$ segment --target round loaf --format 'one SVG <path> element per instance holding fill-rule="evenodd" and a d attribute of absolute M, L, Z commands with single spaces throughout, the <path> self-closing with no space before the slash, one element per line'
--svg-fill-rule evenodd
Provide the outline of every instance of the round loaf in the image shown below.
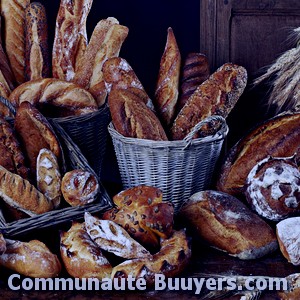
<path fill-rule="evenodd" d="M 61 189 L 64 199 L 72 206 L 82 206 L 89 203 L 95 201 L 99 191 L 99 184 L 97 179 L 94 175 L 87 171 L 78 169 L 67 172 L 63 177 L 61 184 Z"/>
<path fill-rule="evenodd" d="M 277 241 L 275 233 L 271 227 L 264 221 L 241 202 L 233 196 L 220 192 L 208 190 L 197 193 L 191 196 L 188 202 L 181 209 L 180 214 L 196 235 L 209 245 L 213 247 L 226 252 L 230 255 L 235 256 L 241 259 L 255 259 L 263 256 L 277 249 Z"/>

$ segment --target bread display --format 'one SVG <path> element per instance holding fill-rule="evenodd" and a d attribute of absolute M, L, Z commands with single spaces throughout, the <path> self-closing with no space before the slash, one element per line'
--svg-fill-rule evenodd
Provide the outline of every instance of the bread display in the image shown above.
<path fill-rule="evenodd" d="M 235 256 L 241 259 L 256 259 L 272 252 L 277 249 L 278 245 L 275 233 L 272 228 L 235 197 L 221 192 L 209 190 L 193 194 L 182 208 L 180 214 L 188 225 L 191 225 L 197 237 L 199 237 L 209 245 L 213 247 L 226 252 L 230 255 Z"/>
<path fill-rule="evenodd" d="M 70 81 L 74 78 L 77 66 L 77 65 L 86 49 L 87 43 L 86 20 L 91 8 L 93 0 L 79 0 L 75 1 L 67 0 L 61 0 L 56 21 L 55 36 L 53 44 L 52 59 L 52 71 L 53 77 L 63 80 Z"/>
<path fill-rule="evenodd" d="M 255 211 L 264 218 L 275 221 L 279 221 L 290 216 L 300 213 L 300 172 L 293 158 L 277 158 L 267 157 L 258 163 L 250 172 L 247 178 L 245 192 L 248 202 Z"/>
<path fill-rule="evenodd" d="M 46 12 L 44 7 L 41 3 L 33 2 L 26 8 L 25 23 L 25 81 L 33 80 L 50 77 L 50 59 L 48 45 L 48 29 Z"/>
<path fill-rule="evenodd" d="M 175 115 L 175 108 L 178 100 L 179 90 L 179 80 L 181 64 L 181 56 L 180 51 L 177 44 L 175 36 L 171 27 L 169 27 L 168 30 L 167 40 L 163 54 L 160 63 L 159 73 L 156 85 L 154 103 L 156 110 L 160 116 L 163 124 L 167 127 L 169 127 Z"/>
<path fill-rule="evenodd" d="M 97 196 L 99 192 L 99 184 L 97 179 L 94 175 L 87 171 L 79 169 L 75 169 L 64 174 L 61 183 L 61 189 L 64 199 L 72 206 L 81 206 L 95 201 Z"/>
<path fill-rule="evenodd" d="M 62 260 L 67 271 L 72 277 L 79 278 L 96 278 L 100 280 L 104 278 L 110 278 L 112 267 L 108 260 L 106 259 L 98 245 L 93 242 L 86 231 L 84 224 L 78 223 L 73 223 L 71 228 L 66 232 L 62 232 L 60 236 L 60 251 Z"/>
<path fill-rule="evenodd" d="M 61 265 L 56 255 L 51 252 L 45 244 L 37 240 L 32 240 L 28 242 L 23 242 L 14 240 L 10 240 L 6 239 L 6 250 L 4 254 L 0 255 L 0 265 L 4 267 L 8 268 L 18 273 L 28 277 L 42 278 L 46 278 L 57 277 L 60 273 L 61 269 Z"/>
<path fill-rule="evenodd" d="M 160 244 L 160 238 L 166 239 L 169 238 L 173 230 L 173 219 L 174 209 L 172 203 L 162 203 L 162 192 L 158 189 L 154 187 L 144 186 L 138 186 L 122 191 L 113 197 L 113 202 L 117 207 L 105 212 L 102 218 L 111 220 L 122 226 L 133 238 L 149 249 L 158 249 Z"/>
<path fill-rule="evenodd" d="M 257 126 L 235 144 L 228 153 L 222 165 L 218 176 L 217 189 L 224 192 L 232 194 L 239 194 L 243 193 L 243 188 L 246 182 L 246 179 L 251 169 L 260 161 L 268 156 L 277 157 L 286 157 L 293 156 L 298 150 L 300 143 L 299 125 L 300 119 L 300 113 L 296 114 L 292 114 L 280 115 L 266 121 L 264 123 Z"/>

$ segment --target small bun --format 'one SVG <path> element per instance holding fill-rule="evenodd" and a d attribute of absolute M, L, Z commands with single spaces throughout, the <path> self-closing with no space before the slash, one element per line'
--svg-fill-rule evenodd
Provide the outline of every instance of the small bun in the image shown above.
<path fill-rule="evenodd" d="M 96 198 L 99 191 L 99 184 L 97 179 L 94 175 L 87 171 L 78 169 L 67 172 L 63 177 L 61 185 L 61 189 L 64 199 L 72 206 L 81 206 L 93 202 Z"/>

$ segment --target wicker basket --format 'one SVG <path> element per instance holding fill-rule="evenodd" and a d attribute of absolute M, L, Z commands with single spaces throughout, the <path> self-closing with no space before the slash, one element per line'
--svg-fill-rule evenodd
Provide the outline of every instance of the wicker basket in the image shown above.
<path fill-rule="evenodd" d="M 209 187 L 215 166 L 220 154 L 223 142 L 228 132 L 228 127 L 224 119 L 219 116 L 212 116 L 196 125 L 193 130 L 184 140 L 178 141 L 155 141 L 125 137 L 119 134 L 110 122 L 108 129 L 112 139 L 117 159 L 123 187 L 124 189 L 139 185 L 148 185 L 157 187 L 161 189 L 163 193 L 163 200 L 170 201 L 174 204 L 175 212 L 178 212 L 182 204 L 194 193 Z M 221 126 L 218 132 L 212 136 L 203 138 L 193 139 L 193 137 L 200 128 L 211 121 L 216 121 L 221 122 Z"/>

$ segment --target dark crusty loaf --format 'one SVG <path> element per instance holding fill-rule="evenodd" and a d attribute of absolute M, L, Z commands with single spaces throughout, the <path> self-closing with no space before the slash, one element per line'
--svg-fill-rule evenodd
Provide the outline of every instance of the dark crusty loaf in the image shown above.
<path fill-rule="evenodd" d="M 214 115 L 220 115 L 225 118 L 227 116 L 234 106 L 244 90 L 247 82 L 247 71 L 242 67 L 231 63 L 227 63 L 222 66 L 205 81 L 199 86 L 179 113 L 175 120 L 171 129 L 172 138 L 175 140 L 183 139 L 192 129 L 195 125 L 209 116 Z"/>

